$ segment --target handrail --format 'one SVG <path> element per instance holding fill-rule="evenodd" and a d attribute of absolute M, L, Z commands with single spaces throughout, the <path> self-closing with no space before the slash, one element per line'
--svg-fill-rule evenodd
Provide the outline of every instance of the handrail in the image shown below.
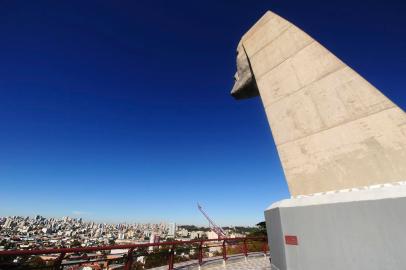
<path fill-rule="evenodd" d="M 185 241 L 172 241 L 168 242 L 148 243 L 135 244 L 115 245 L 100 246 L 90 247 L 66 248 L 37 249 L 31 250 L 8 250 L 0 251 L 0 256 L 7 255 L 13 256 L 26 255 L 37 255 L 46 254 L 65 253 L 69 253 L 86 252 L 107 250 L 120 249 L 131 249 L 143 247 L 166 246 L 170 246 L 175 245 L 177 246 L 186 244 L 201 243 L 209 242 L 232 241 L 257 240 L 257 241 L 266 240 L 266 238 L 262 237 L 238 237 L 238 238 L 204 239 L 200 239 Z"/>
<path fill-rule="evenodd" d="M 205 239 L 198 239 L 186 241 L 176 241 L 152 243 L 130 244 L 87 247 L 63 248 L 38 249 L 28 250 L 8 250 L 0 251 L 0 260 L 2 256 L 17 256 L 55 254 L 59 254 L 57 258 L 54 260 L 53 267 L 55 269 L 60 269 L 65 256 L 72 253 L 80 253 L 100 251 L 107 250 L 124 249 L 128 250 L 125 257 L 126 259 L 124 269 L 131 269 L 131 265 L 133 264 L 134 260 L 133 256 L 140 256 L 136 254 L 141 248 L 156 247 L 167 247 L 169 256 L 167 264 L 169 270 L 173 269 L 175 260 L 175 249 L 182 246 L 195 245 L 195 247 L 198 251 L 198 262 L 200 266 L 203 262 L 203 248 L 216 247 L 220 247 L 222 250 L 222 257 L 225 262 L 227 259 L 227 247 L 230 246 L 241 245 L 242 253 L 246 258 L 248 255 L 248 249 L 247 242 L 263 242 L 262 248 L 262 252 L 266 255 L 268 249 L 267 244 L 267 239 L 264 237 L 239 237 L 237 238 L 227 238 Z M 218 245 L 206 245 L 209 243 L 221 243 Z M 191 246 L 190 249 L 194 249 Z"/>

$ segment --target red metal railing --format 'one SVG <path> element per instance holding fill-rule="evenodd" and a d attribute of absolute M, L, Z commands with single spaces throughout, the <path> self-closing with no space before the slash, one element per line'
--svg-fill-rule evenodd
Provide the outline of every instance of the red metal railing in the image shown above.
<path fill-rule="evenodd" d="M 104 262 L 109 263 L 108 255 L 106 254 L 99 259 L 76 262 L 69 262 L 69 256 L 73 254 L 85 254 L 89 252 L 96 252 L 116 250 L 129 250 L 121 258 L 123 261 L 123 269 L 127 270 L 131 270 L 135 261 L 138 256 L 147 256 L 153 254 L 160 254 L 167 257 L 166 263 L 169 270 L 172 270 L 176 261 L 176 253 L 177 249 L 190 250 L 194 250 L 197 255 L 197 260 L 200 266 L 205 256 L 206 250 L 214 247 L 222 251 L 217 254 L 222 256 L 224 261 L 228 260 L 228 255 L 235 254 L 242 254 L 247 257 L 250 252 L 256 252 L 261 251 L 266 255 L 268 250 L 267 239 L 262 237 L 246 237 L 242 238 L 206 239 L 201 239 L 186 241 L 180 241 L 153 243 L 117 245 L 88 247 L 70 248 L 39 249 L 37 250 L 12 250 L 0 251 L 0 270 L 3 269 L 1 263 L 5 261 L 1 259 L 9 257 L 57 254 L 58 255 L 47 267 L 57 270 L 66 269 L 74 265 L 78 266 L 90 263 Z M 26 265 L 23 269 L 29 269 Z M 41 269 L 45 269 L 46 267 L 41 267 Z"/>

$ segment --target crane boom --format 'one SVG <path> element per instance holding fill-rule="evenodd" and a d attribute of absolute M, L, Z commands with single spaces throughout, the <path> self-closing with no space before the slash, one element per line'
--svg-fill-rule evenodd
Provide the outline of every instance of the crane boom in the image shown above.
<path fill-rule="evenodd" d="M 211 219 L 203 209 L 201 205 L 198 203 L 197 205 L 199 210 L 204 216 L 208 221 L 209 223 L 210 228 L 218 235 L 218 238 L 224 238 L 226 237 L 226 233 L 225 232 L 221 227 L 217 226 L 215 222 Z"/>

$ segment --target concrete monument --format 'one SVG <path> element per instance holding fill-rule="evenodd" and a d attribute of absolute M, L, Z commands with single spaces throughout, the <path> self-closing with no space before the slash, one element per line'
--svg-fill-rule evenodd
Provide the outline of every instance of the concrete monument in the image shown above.
<path fill-rule="evenodd" d="M 239 99 L 261 96 L 292 198 L 275 203 L 265 211 L 271 251 L 273 269 L 402 269 L 406 268 L 406 184 L 406 130 L 406 114 L 372 85 L 311 37 L 290 22 L 271 12 L 267 12 L 242 38 L 237 47 L 237 69 L 234 86 L 231 93 L 234 98 Z"/>

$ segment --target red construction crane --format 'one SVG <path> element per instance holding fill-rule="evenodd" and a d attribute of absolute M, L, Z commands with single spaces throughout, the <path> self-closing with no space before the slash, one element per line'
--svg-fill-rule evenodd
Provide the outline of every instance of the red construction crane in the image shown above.
<path fill-rule="evenodd" d="M 214 221 L 209 217 L 200 205 L 201 204 L 197 203 L 198 208 L 200 212 L 204 215 L 207 220 L 208 220 L 210 228 L 217 234 L 219 239 L 222 238 L 226 238 L 226 234 L 224 230 L 220 227 L 216 225 Z"/>

